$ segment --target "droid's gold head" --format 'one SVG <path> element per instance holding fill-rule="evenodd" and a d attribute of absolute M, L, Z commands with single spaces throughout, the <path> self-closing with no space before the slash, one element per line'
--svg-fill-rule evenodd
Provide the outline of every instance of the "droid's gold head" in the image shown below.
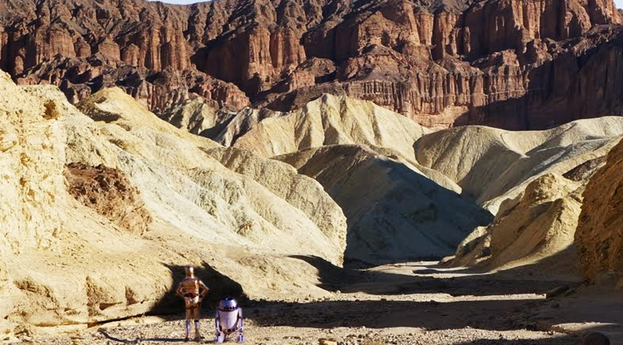
<path fill-rule="evenodd" d="M 194 275 L 194 268 L 190 266 L 186 266 L 185 268 L 185 272 L 187 277 L 193 277 Z"/>

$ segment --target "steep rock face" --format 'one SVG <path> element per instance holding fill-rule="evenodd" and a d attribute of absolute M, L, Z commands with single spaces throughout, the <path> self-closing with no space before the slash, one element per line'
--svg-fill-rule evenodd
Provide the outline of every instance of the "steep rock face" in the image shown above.
<path fill-rule="evenodd" d="M 20 83 L 31 84 L 44 82 L 58 84 L 72 102 L 77 102 L 104 87 L 119 85 L 152 110 L 160 112 L 197 94 L 220 107 L 240 109 L 248 104 L 248 98 L 235 86 L 212 78 L 192 68 L 190 59 L 193 54 L 192 44 L 183 34 L 188 28 L 189 8 L 142 1 L 103 1 L 95 2 L 79 0 L 66 2 L 54 0 L 35 3 L 23 1 L 7 0 L 0 4 L 6 14 L 0 24 L 3 28 L 0 62 L 0 68 L 11 73 Z"/>
<path fill-rule="evenodd" d="M 592 177 L 583 195 L 584 199 L 575 238 L 576 243 L 583 270 L 584 276 L 587 280 L 594 281 L 605 275 L 610 275 L 620 288 L 622 274 L 621 265 L 623 261 L 621 229 L 622 224 L 621 209 L 622 196 L 621 191 L 622 178 L 621 173 L 621 164 L 623 157 L 623 145 L 619 143 L 608 155 L 606 165 Z"/>
<path fill-rule="evenodd" d="M 22 83 L 49 82 L 59 86 L 75 102 L 106 86 L 121 86 L 151 109 L 162 114 L 198 95 L 222 108 L 239 110 L 250 103 L 269 106 L 272 110 L 287 111 L 300 106 L 326 92 L 343 94 L 377 103 L 409 117 L 426 126 L 446 127 L 458 124 L 482 124 L 511 129 L 547 128 L 577 119 L 623 113 L 621 78 L 622 70 L 620 15 L 610 0 L 543 0 L 433 1 L 380 0 L 361 2 L 329 0 L 297 1 L 250 0 L 246 1 L 222 0 L 187 6 L 173 6 L 156 2 L 103 0 L 94 4 L 85 0 L 29 2 L 18 0 L 2 0 L 0 10 L 8 14 L 0 19 L 0 66 Z M 159 77 L 164 70 L 169 75 L 185 76 L 183 82 Z M 586 95 L 598 95 L 586 100 Z"/>

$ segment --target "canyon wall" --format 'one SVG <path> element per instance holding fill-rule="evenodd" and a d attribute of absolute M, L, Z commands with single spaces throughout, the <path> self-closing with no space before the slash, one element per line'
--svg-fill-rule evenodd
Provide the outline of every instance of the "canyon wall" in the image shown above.
<path fill-rule="evenodd" d="M 58 85 L 74 103 L 106 86 L 120 86 L 153 111 L 162 114 L 190 99 L 200 98 L 217 108 L 239 110 L 250 105 L 284 111 L 296 108 L 324 93 L 344 94 L 376 103 L 409 117 L 426 126 L 437 127 L 470 124 L 482 124 L 511 129 L 547 128 L 576 119 L 623 114 L 622 53 L 621 15 L 610 0 L 490 0 L 475 2 L 468 0 L 429 1 L 379 0 L 364 2 L 329 0 L 300 1 L 296 0 L 221 0 L 184 6 L 142 1 L 101 0 L 94 3 L 84 0 L 27 2 L 23 0 L 1 0 L 0 8 L 0 67 L 21 84 L 48 83 Z"/>

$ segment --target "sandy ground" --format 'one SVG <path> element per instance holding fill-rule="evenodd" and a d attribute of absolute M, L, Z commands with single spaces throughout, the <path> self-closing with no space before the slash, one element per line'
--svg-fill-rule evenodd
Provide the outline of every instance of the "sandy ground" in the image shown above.
<path fill-rule="evenodd" d="M 333 292 L 332 297 L 319 300 L 312 297 L 297 299 L 284 298 L 274 301 L 240 301 L 244 311 L 246 343 L 262 345 L 293 344 L 307 345 L 324 344 L 365 345 L 400 344 L 541 344 L 545 345 L 580 344 L 582 335 L 592 331 L 600 331 L 609 336 L 615 345 L 623 342 L 623 297 L 611 288 L 586 287 L 576 280 L 557 278 L 543 271 L 542 275 L 526 274 L 509 271 L 496 274 L 476 274 L 456 269 L 452 270 L 438 268 L 432 261 L 391 265 L 359 270 L 336 269 L 323 271 L 322 287 Z M 144 316 L 95 326 L 81 332 L 42 336 L 22 335 L 20 341 L 35 344 L 114 344 L 131 343 L 154 344 L 183 343 L 184 323 L 182 314 L 166 316 Z M 207 306 L 201 325 L 204 338 L 198 343 L 212 343 L 214 329 L 213 306 Z"/>

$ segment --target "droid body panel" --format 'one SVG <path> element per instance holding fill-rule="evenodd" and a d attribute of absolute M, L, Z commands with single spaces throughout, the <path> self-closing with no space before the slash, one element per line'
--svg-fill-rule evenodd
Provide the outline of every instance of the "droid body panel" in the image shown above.
<path fill-rule="evenodd" d="M 198 310 L 199 305 L 201 301 L 207 292 L 208 289 L 206 285 L 193 275 L 192 277 L 186 277 L 179 285 L 178 290 L 178 294 L 184 298 L 186 308 L 196 309 Z"/>
<path fill-rule="evenodd" d="M 215 324 L 216 332 L 215 343 L 221 343 L 228 339 L 233 334 L 237 334 L 236 339 L 237 342 L 244 342 L 242 309 L 238 305 L 234 298 L 228 297 L 219 303 L 219 305 L 216 311 Z"/>

